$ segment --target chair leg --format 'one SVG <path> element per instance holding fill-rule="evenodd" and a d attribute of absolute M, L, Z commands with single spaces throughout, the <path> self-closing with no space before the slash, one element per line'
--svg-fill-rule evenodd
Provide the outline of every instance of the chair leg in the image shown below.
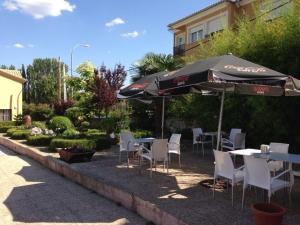
<path fill-rule="evenodd" d="M 171 154 L 169 152 L 169 163 L 171 163 Z"/>
<path fill-rule="evenodd" d="M 244 199 L 245 191 L 246 187 L 243 187 L 242 200 L 242 210 L 244 207 Z"/>
<path fill-rule="evenodd" d="M 127 150 L 127 168 L 129 168 L 129 152 Z"/>
<path fill-rule="evenodd" d="M 213 188 L 213 200 L 215 197 L 215 189 L 216 177 L 214 177 Z"/>
<path fill-rule="evenodd" d="M 270 205 L 271 200 L 270 202 L 271 198 L 271 192 L 272 191 L 268 190 L 268 202 Z"/>
<path fill-rule="evenodd" d="M 120 151 L 119 156 L 119 162 L 121 162 L 121 152 L 123 151 Z"/>
<path fill-rule="evenodd" d="M 152 179 L 152 159 L 150 162 L 150 176 Z"/>
<path fill-rule="evenodd" d="M 167 175 L 169 172 L 169 162 L 167 160 Z"/>
<path fill-rule="evenodd" d="M 179 159 L 179 166 L 181 169 L 181 155 L 180 154 L 178 155 Z"/>
<path fill-rule="evenodd" d="M 233 200 L 235 199 L 233 199 L 234 195 L 234 185 L 233 180 L 231 186 L 232 186 L 231 190 L 232 188 L 231 192 L 232 190 L 231 196 L 232 194 L 231 198 L 232 196 L 232 208 L 234 204 Z"/>
<path fill-rule="evenodd" d="M 202 141 L 202 155 L 204 158 L 204 143 Z"/>
<path fill-rule="evenodd" d="M 166 160 L 164 160 L 163 169 L 164 172 L 165 170 L 165 166 Z"/>

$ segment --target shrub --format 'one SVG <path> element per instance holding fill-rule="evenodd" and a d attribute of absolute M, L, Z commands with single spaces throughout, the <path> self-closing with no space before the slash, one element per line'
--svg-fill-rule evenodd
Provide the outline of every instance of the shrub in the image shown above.
<path fill-rule="evenodd" d="M 53 115 L 53 110 L 49 105 L 45 104 L 23 104 L 23 115 L 30 115 L 32 119 L 32 120 L 43 121 L 49 120 Z"/>
<path fill-rule="evenodd" d="M 38 135 L 36 136 L 28 136 L 27 141 L 27 142 L 29 145 L 38 146 L 49 146 L 51 141 L 53 138 L 52 136 L 44 135 Z"/>
<path fill-rule="evenodd" d="M 49 128 L 53 130 L 57 133 L 62 133 L 66 130 L 68 129 L 72 129 L 74 127 L 72 123 L 68 117 L 60 116 L 56 116 L 52 118 L 49 123 Z"/>
<path fill-rule="evenodd" d="M 71 119 L 72 122 L 77 126 L 79 125 L 82 120 L 83 118 L 84 120 L 84 113 L 82 109 L 83 108 L 77 107 L 71 107 L 66 110 L 65 115 L 66 116 Z"/>
<path fill-rule="evenodd" d="M 0 133 L 6 133 L 7 131 L 8 130 L 12 128 L 16 128 L 18 126 L 0 126 Z"/>
<path fill-rule="evenodd" d="M 109 149 L 111 145 L 111 140 L 106 137 L 101 136 L 103 137 L 99 137 L 95 139 L 94 139 L 96 143 L 96 149 L 97 151 L 105 149 Z"/>
<path fill-rule="evenodd" d="M 33 121 L 32 123 L 32 127 L 37 127 L 41 129 L 47 129 L 47 127 L 45 123 L 46 122 L 40 121 Z"/>
<path fill-rule="evenodd" d="M 11 138 L 16 140 L 20 140 L 27 139 L 27 137 L 30 135 L 31 131 L 29 130 L 25 130 L 25 129 L 23 130 L 16 130 L 16 131 L 12 133 Z"/>
<path fill-rule="evenodd" d="M 16 126 L 16 125 L 15 121 L 1 121 L 0 123 L 0 127 L 7 126 Z"/>
<path fill-rule="evenodd" d="M 79 138 L 80 134 L 80 132 L 74 129 L 68 129 L 66 130 L 62 133 L 62 137 L 69 139 Z"/>
<path fill-rule="evenodd" d="M 11 128 L 10 128 L 6 131 L 7 135 L 7 136 L 11 137 L 12 136 L 14 132 L 19 131 L 21 131 L 25 129 L 21 127 L 13 127 Z"/>
<path fill-rule="evenodd" d="M 55 150 L 53 149 L 60 148 L 77 147 L 82 148 L 88 150 L 94 150 L 96 147 L 96 142 L 95 140 L 83 139 L 71 139 L 54 138 L 51 142 L 49 148 Z"/>
<path fill-rule="evenodd" d="M 23 123 L 23 115 L 21 114 L 17 114 L 19 115 L 15 115 L 14 118 L 16 125 L 22 125 Z"/>
<path fill-rule="evenodd" d="M 55 102 L 54 105 L 54 111 L 56 115 L 64 115 L 67 109 L 71 108 L 74 104 L 74 101 L 72 100 L 66 100 L 68 101 Z"/>
<path fill-rule="evenodd" d="M 97 129 L 88 129 L 87 131 L 83 133 L 85 137 L 90 138 L 95 138 L 102 137 L 106 136 L 106 133 Z"/>
<path fill-rule="evenodd" d="M 81 124 L 81 128 L 82 130 L 86 130 L 90 127 L 90 123 L 87 121 L 83 121 Z"/>
<path fill-rule="evenodd" d="M 133 132 L 134 137 L 137 138 L 151 137 L 152 136 L 152 132 L 147 130 L 137 130 Z"/>

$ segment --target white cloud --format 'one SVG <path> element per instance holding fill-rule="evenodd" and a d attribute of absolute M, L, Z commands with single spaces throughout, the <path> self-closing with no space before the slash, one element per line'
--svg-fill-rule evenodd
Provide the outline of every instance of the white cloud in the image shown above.
<path fill-rule="evenodd" d="M 137 31 L 132 31 L 134 32 L 130 32 L 121 34 L 122 37 L 131 38 L 135 38 L 139 36 L 141 34 Z"/>
<path fill-rule="evenodd" d="M 26 14 L 33 16 L 36 19 L 41 19 L 48 16 L 60 16 L 62 13 L 62 11 L 67 11 L 71 12 L 74 10 L 76 6 L 69 3 L 68 0 L 5 0 L 2 5 L 5 9 L 12 11 L 19 11 Z"/>
<path fill-rule="evenodd" d="M 105 26 L 108 27 L 112 27 L 118 25 L 125 24 L 125 21 L 119 17 L 118 17 L 114 19 L 109 22 L 105 23 Z"/>
<path fill-rule="evenodd" d="M 15 43 L 14 45 L 13 43 L 13 47 L 18 48 L 24 48 L 24 45 L 23 45 L 19 43 Z"/>

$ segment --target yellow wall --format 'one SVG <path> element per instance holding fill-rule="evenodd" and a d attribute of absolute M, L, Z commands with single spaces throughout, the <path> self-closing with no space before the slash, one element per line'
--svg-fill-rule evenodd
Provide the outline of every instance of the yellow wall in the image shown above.
<path fill-rule="evenodd" d="M 22 83 L 13 80 L 2 76 L 0 74 L 0 109 L 12 109 L 12 119 L 14 119 L 14 116 L 18 114 L 22 114 Z"/>

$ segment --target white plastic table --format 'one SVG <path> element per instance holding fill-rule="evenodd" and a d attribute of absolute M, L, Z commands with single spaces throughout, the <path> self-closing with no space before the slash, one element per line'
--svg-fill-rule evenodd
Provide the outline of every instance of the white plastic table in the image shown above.
<path fill-rule="evenodd" d="M 148 144 L 154 143 L 152 142 L 156 139 L 155 138 L 149 137 L 147 138 L 140 138 L 136 139 L 138 143 L 144 144 L 145 143 L 150 143 Z"/>
<path fill-rule="evenodd" d="M 252 149 L 248 148 L 250 149 L 244 149 L 229 151 L 230 154 L 237 155 L 248 156 L 256 154 L 261 154 L 261 150 L 257 149 Z"/>

